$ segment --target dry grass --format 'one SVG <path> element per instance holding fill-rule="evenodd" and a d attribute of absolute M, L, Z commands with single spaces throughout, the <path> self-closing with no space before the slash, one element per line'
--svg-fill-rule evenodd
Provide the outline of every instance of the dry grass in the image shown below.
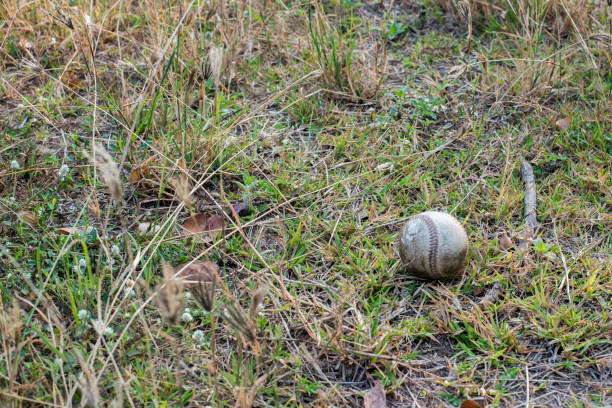
<path fill-rule="evenodd" d="M 169 2 L 5 1 L 0 11 L 1 220 L 0 331 L 0 401 L 7 406 L 361 406 L 365 391 L 381 380 L 389 406 L 457 406 L 468 397 L 487 406 L 610 406 L 612 357 L 610 309 L 612 286 L 610 263 L 612 120 L 610 116 L 612 11 L 604 2 L 503 0 L 466 2 L 314 3 L 253 1 Z M 395 247 L 398 230 L 409 216 L 431 208 L 452 212 L 467 228 L 471 247 L 465 274 L 459 280 L 424 282 L 403 273 Z M 540 230 L 530 237 L 523 226 L 524 185 L 518 168 L 524 158 L 534 165 Z M 219 275 L 188 290 L 176 280 L 176 264 L 210 261 L 220 266 Z M 214 214 L 224 219 L 220 234 L 185 232 L 184 221 L 197 214 Z"/>

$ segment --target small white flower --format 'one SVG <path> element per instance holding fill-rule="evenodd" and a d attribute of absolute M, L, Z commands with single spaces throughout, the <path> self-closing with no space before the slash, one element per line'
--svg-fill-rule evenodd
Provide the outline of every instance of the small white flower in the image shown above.
<path fill-rule="evenodd" d="M 185 291 L 184 294 L 185 299 L 191 299 L 192 295 L 189 291 Z"/>
<path fill-rule="evenodd" d="M 72 269 L 74 273 L 78 273 L 79 272 L 79 268 L 78 265 L 73 265 Z"/>
<path fill-rule="evenodd" d="M 184 311 L 186 313 L 190 313 L 190 311 L 191 313 L 190 308 L 185 308 Z"/>
<path fill-rule="evenodd" d="M 11 273 L 10 271 L 6 276 L 7 279 L 10 279 L 13 275 L 12 271 Z"/>
<path fill-rule="evenodd" d="M 87 265 L 87 261 L 83 258 L 80 258 L 79 261 L 79 270 L 81 270 L 85 269 Z"/>
<path fill-rule="evenodd" d="M 86 320 L 89 314 L 90 313 L 86 310 L 82 309 L 83 310 L 79 310 L 78 315 L 79 320 L 83 321 Z"/>
<path fill-rule="evenodd" d="M 18 161 L 16 160 L 12 160 L 10 164 L 10 168 L 13 169 L 20 169 L 20 165 Z"/>
<path fill-rule="evenodd" d="M 181 317 L 181 319 L 185 322 L 191 322 L 193 320 L 193 316 L 188 312 L 184 312 Z"/>
<path fill-rule="evenodd" d="M 192 335 L 192 339 L 197 342 L 199 342 L 203 340 L 204 336 L 204 332 L 201 330 L 195 330 L 193 334 Z"/>
<path fill-rule="evenodd" d="M 55 45 L 57 40 L 56 39 L 55 37 L 52 37 L 50 41 L 50 45 Z"/>
<path fill-rule="evenodd" d="M 61 180 L 65 179 L 68 174 L 70 170 L 69 166 L 65 164 L 63 164 L 58 171 L 58 176 L 60 180 Z"/>
<path fill-rule="evenodd" d="M 120 254 L 120 250 L 119 246 L 115 244 L 111 248 L 111 255 L 114 256 L 119 256 Z"/>
<path fill-rule="evenodd" d="M 114 335 L 114 331 L 111 327 L 107 326 L 103 331 L 103 335 L 106 337 L 112 337 Z"/>

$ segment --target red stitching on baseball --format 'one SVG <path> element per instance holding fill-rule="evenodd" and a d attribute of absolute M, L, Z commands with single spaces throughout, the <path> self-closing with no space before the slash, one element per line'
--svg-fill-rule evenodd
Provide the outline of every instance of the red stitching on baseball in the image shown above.
<path fill-rule="evenodd" d="M 434 222 L 428 215 L 420 214 L 413 217 L 421 220 L 425 223 L 429 233 L 429 250 L 428 257 L 430 270 L 433 276 L 437 276 L 437 262 L 438 240 L 438 236 L 436 228 Z"/>

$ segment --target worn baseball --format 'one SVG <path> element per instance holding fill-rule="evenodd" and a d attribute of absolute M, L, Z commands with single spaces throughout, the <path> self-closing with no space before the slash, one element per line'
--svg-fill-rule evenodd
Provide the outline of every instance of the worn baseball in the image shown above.
<path fill-rule="evenodd" d="M 401 232 L 399 242 L 399 251 L 401 259 L 407 271 L 412 274 L 425 279 L 437 279 L 449 277 L 455 277 L 461 274 L 465 267 L 468 244 L 468 239 L 465 229 L 454 217 L 447 213 L 435 211 L 428 211 L 415 215 L 409 219 Z"/>

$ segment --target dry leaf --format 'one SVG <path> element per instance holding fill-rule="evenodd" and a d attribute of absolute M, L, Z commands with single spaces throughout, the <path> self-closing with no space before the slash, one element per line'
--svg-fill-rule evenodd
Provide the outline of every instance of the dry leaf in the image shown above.
<path fill-rule="evenodd" d="M 218 215 L 212 215 L 208 220 L 208 231 L 222 231 L 222 230 L 224 226 L 224 218 Z"/>
<path fill-rule="evenodd" d="M 476 297 L 480 297 L 484 292 L 484 287 L 482 286 L 476 286 L 472 288 L 472 295 Z"/>
<path fill-rule="evenodd" d="M 185 220 L 183 224 L 187 234 L 194 234 L 199 233 L 205 231 L 206 226 L 208 219 L 206 215 L 202 213 L 197 214 L 192 216 Z"/>
<path fill-rule="evenodd" d="M 206 214 L 200 213 L 190 217 L 184 222 L 183 226 L 185 230 L 185 235 L 199 234 L 207 232 L 208 234 L 204 235 L 203 240 L 207 242 L 213 241 L 218 234 L 224 230 L 224 218 L 218 215 L 207 216 Z"/>
<path fill-rule="evenodd" d="M 152 156 L 142 162 L 135 167 L 133 169 L 130 174 L 130 182 L 133 184 L 139 183 L 141 181 L 146 181 L 150 176 L 151 167 L 150 167 L 152 163 L 155 163 L 155 156 Z"/>
<path fill-rule="evenodd" d="M 139 233 L 144 236 L 152 236 L 158 232 L 161 228 L 161 226 L 157 225 L 153 225 L 149 222 L 143 222 L 138 225 L 138 227 Z"/>
<path fill-rule="evenodd" d="M 203 262 L 193 262 L 177 265 L 174 269 L 175 276 L 181 279 L 185 287 L 195 287 L 199 286 L 200 282 L 212 282 L 218 275 L 219 268 L 216 263 L 209 261 Z"/>
<path fill-rule="evenodd" d="M 93 227 L 90 226 L 86 227 L 81 226 L 79 227 L 61 227 L 56 229 L 55 232 L 59 234 L 66 235 L 71 235 L 81 233 L 88 234 L 93 231 Z"/>
<path fill-rule="evenodd" d="M 465 400 L 461 403 L 460 408 L 482 408 L 482 405 L 472 400 L 468 399 L 469 400 Z"/>
<path fill-rule="evenodd" d="M 71 90 L 78 90 L 83 88 L 83 77 L 81 73 L 71 72 L 67 72 L 62 78 L 63 83 L 68 86 Z"/>
<path fill-rule="evenodd" d="M 378 380 L 374 383 L 374 387 L 367 391 L 364 397 L 364 408 L 382 408 L 386 407 L 386 396 L 380 380 Z"/>
<path fill-rule="evenodd" d="M 556 121 L 556 126 L 561 129 L 563 130 L 567 130 L 570 126 L 571 124 L 571 118 L 569 117 L 564 117 L 566 118 L 562 118 Z"/>
<path fill-rule="evenodd" d="M 511 239 L 507 234 L 505 231 L 500 238 L 499 244 L 500 248 L 501 249 L 505 251 L 514 246 L 514 244 Z"/>
<path fill-rule="evenodd" d="M 144 166 L 142 167 L 138 167 L 132 170 L 130 174 L 130 181 L 132 184 L 136 184 L 146 176 L 148 172 L 148 169 Z"/>

